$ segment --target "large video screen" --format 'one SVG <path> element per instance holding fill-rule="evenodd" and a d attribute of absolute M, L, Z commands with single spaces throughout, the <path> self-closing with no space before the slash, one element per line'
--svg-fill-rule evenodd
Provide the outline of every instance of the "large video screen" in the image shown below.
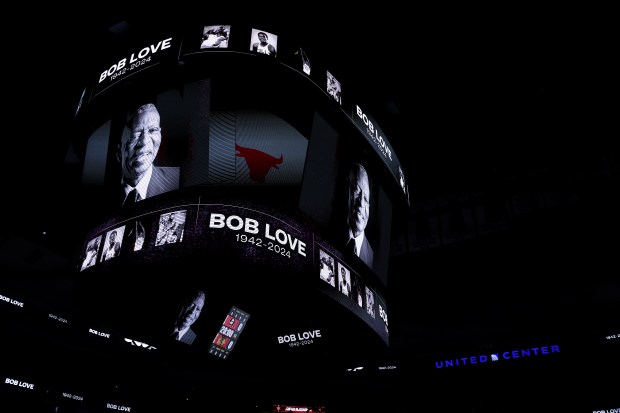
<path fill-rule="evenodd" d="M 152 199 L 136 203 L 130 215 L 110 220 L 95 228 L 85 240 L 82 255 L 76 265 L 79 269 L 85 297 L 90 298 L 82 303 L 93 312 L 94 319 L 113 320 L 112 326 L 124 325 L 129 319 L 128 314 L 139 314 L 146 308 L 164 309 L 166 299 L 161 297 L 150 299 L 161 294 L 167 296 L 188 284 L 195 284 L 196 268 L 205 268 L 198 277 L 202 285 L 196 289 L 214 297 L 226 311 L 233 306 L 251 315 L 255 326 L 267 322 L 268 329 L 274 329 L 272 344 L 281 331 L 314 330 L 314 324 L 300 321 L 308 317 L 327 320 L 321 326 L 324 331 L 339 330 L 336 314 L 348 313 L 345 317 L 356 316 L 385 342 L 389 343 L 387 309 L 381 284 L 360 269 L 361 264 L 350 256 L 341 252 L 296 218 L 282 213 L 278 208 L 247 201 L 203 202 L 200 194 L 188 193 L 173 200 Z M 286 317 L 279 305 L 281 295 L 295 297 L 295 301 L 315 300 L 318 291 L 340 305 L 330 312 L 326 307 L 296 306 L 286 309 Z M 147 319 L 128 323 L 125 327 L 132 334 L 138 325 L 145 330 L 138 336 L 149 342 L 156 342 L 162 337 L 156 332 L 163 330 L 157 318 L 149 309 Z M 144 277 L 149 278 L 147 284 L 148 298 L 141 294 L 126 296 L 118 292 L 117 282 L 108 282 L 106 294 L 100 285 L 102 277 L 114 280 L 119 273 L 124 273 L 127 283 L 137 284 L 140 291 Z M 157 283 L 149 277 L 152 272 L 163 280 Z M 108 296 L 115 296 L 113 311 L 109 305 Z M 216 268 L 229 268 L 230 272 L 222 274 Z M 128 288 L 124 283 L 121 289 L 126 292 Z M 148 209 L 136 209 L 142 204 Z M 93 296 L 102 297 L 99 303 Z"/>
<path fill-rule="evenodd" d="M 280 63 L 304 50 L 269 28 L 244 27 L 227 21 L 190 28 L 183 35 L 170 34 L 142 47 L 134 47 L 103 72 L 87 97 L 81 99 L 77 119 L 76 151 L 83 161 L 81 181 L 91 229 L 85 235 L 75 266 L 88 292 L 91 282 L 118 272 L 133 271 L 137 274 L 169 270 L 171 279 L 179 279 L 210 262 L 232 266 L 229 274 L 215 274 L 211 264 L 205 274 L 208 284 L 199 288 L 206 296 L 206 304 L 217 294 L 223 315 L 234 309 L 251 316 L 245 335 L 252 337 L 252 324 L 263 325 L 266 314 L 284 322 L 272 324 L 272 342 L 299 334 L 297 343 L 320 343 L 337 336 L 332 319 L 353 316 L 389 345 L 388 312 L 385 297 L 394 215 L 406 203 L 404 178 L 396 179 L 385 158 L 396 159 L 386 139 L 368 139 L 350 116 L 346 102 L 326 93 L 325 84 L 341 84 L 327 71 L 318 70 L 309 83 L 309 74 Z M 97 315 L 125 328 L 141 325 L 147 342 L 157 342 L 166 328 L 158 322 L 175 312 L 163 305 L 164 296 L 138 306 L 164 312 L 126 325 L 126 313 L 140 315 L 134 308 L 136 297 L 122 295 L 114 301 L 115 310 L 98 314 L 96 300 L 84 304 Z M 338 310 L 314 312 L 306 308 L 291 312 L 290 319 L 265 310 L 276 300 L 277 291 L 314 299 L 317 293 L 335 305 Z M 209 343 L 198 347 L 225 360 L 233 357 L 230 337 L 221 334 L 222 316 L 210 320 L 210 328 L 201 334 Z M 174 283 L 158 288 L 156 294 L 175 295 L 185 288 Z M 261 293 L 261 301 L 240 292 L 239 285 Z M 269 280 L 260 279 L 257 270 L 272 274 Z M 143 59 L 140 70 L 130 64 L 135 59 Z M 111 295 L 121 288 L 112 282 Z"/>

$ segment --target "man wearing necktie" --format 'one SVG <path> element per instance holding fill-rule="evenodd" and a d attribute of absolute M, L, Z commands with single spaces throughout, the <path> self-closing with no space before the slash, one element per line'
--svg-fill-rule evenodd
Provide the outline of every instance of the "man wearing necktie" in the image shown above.
<path fill-rule="evenodd" d="M 347 223 L 348 229 L 348 237 L 345 245 L 347 249 L 364 261 L 372 269 L 374 252 L 366 236 L 365 231 L 368 222 L 370 210 L 370 187 L 368 174 L 362 164 L 358 163 L 354 163 L 351 167 L 347 178 L 348 200 L 347 206 L 348 208 Z"/>
<path fill-rule="evenodd" d="M 203 291 L 197 291 L 189 297 L 181 309 L 180 313 L 174 325 L 172 336 L 175 340 L 191 345 L 197 337 L 197 335 L 191 328 L 200 315 L 205 302 L 206 296 Z"/>
<path fill-rule="evenodd" d="M 150 102 L 139 107 L 130 117 L 127 124 L 127 129 L 123 134 L 120 143 L 117 147 L 117 158 L 121 164 L 122 176 L 122 195 L 121 206 L 127 206 L 146 198 L 179 188 L 180 171 L 178 167 L 163 167 L 154 165 L 162 140 L 162 129 L 160 125 L 160 115 L 155 105 Z"/>

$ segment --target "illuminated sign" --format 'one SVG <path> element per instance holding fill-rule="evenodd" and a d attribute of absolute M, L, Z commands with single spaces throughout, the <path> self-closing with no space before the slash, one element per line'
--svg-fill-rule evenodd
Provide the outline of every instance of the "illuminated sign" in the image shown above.
<path fill-rule="evenodd" d="M 383 137 L 383 133 L 376 123 L 370 116 L 363 112 L 357 104 L 355 116 L 353 116 L 354 121 L 365 133 L 365 135 L 370 142 L 374 144 L 383 157 L 393 161 L 392 154 L 392 150 L 387 140 Z"/>
<path fill-rule="evenodd" d="M 152 350 L 156 349 L 156 347 L 140 341 L 127 338 L 124 338 L 125 341 L 133 346 L 144 348 L 145 348 L 148 350 Z"/>
<path fill-rule="evenodd" d="M 49 313 L 49 318 L 53 319 L 60 322 L 65 323 L 65 324 L 69 322 L 64 318 L 60 317 L 59 317 L 51 313 Z"/>
<path fill-rule="evenodd" d="M 19 387 L 25 388 L 30 390 L 34 390 L 34 384 L 10 378 L 7 377 L 5 380 L 5 384 L 8 384 L 13 385 Z"/>
<path fill-rule="evenodd" d="M 209 349 L 209 353 L 220 358 L 226 359 L 229 355 L 239 336 L 246 324 L 250 316 L 249 314 L 233 306 L 226 317 L 214 339 Z"/>
<path fill-rule="evenodd" d="M 106 333 L 100 332 L 91 328 L 89 328 L 89 333 L 102 337 L 106 338 L 110 338 L 110 334 L 108 333 Z"/>
<path fill-rule="evenodd" d="M 605 337 L 608 340 L 620 339 L 620 334 L 611 334 L 613 335 L 609 335 Z"/>
<path fill-rule="evenodd" d="M 84 400 L 84 397 L 82 396 L 72 394 L 63 392 L 62 395 L 63 397 L 68 398 L 73 400 L 82 401 Z"/>
<path fill-rule="evenodd" d="M 172 50 L 172 36 L 145 46 L 138 50 L 134 50 L 124 57 L 114 62 L 100 73 L 92 95 L 93 98 L 112 85 L 121 79 L 158 64 L 162 61 L 161 51 Z"/>
<path fill-rule="evenodd" d="M 251 236 L 243 234 L 236 234 L 236 241 L 243 243 L 253 243 L 257 248 L 264 247 L 276 253 L 290 257 L 291 252 L 296 253 L 302 256 L 306 257 L 306 243 L 280 228 L 274 229 L 267 222 L 261 229 L 261 223 L 255 219 L 249 218 L 243 218 L 236 215 L 232 215 L 227 217 L 223 214 L 217 213 L 210 213 L 209 228 L 213 228 L 220 229 L 225 227 L 234 231 L 242 231 Z"/>
<path fill-rule="evenodd" d="M 8 303 L 22 308 L 24 307 L 24 303 L 10 298 L 3 295 L 0 295 L 0 300 Z"/>
<path fill-rule="evenodd" d="M 313 330 L 294 334 L 290 334 L 277 337 L 278 344 L 282 344 L 287 343 L 291 347 L 295 347 L 299 346 L 312 344 L 314 343 L 313 339 L 321 338 L 321 330 Z"/>
<path fill-rule="evenodd" d="M 397 180 L 405 195 L 408 195 L 407 188 L 407 184 L 405 176 L 401 166 L 389 143 L 375 120 L 361 109 L 359 105 L 355 105 L 355 108 L 351 117 L 354 123 L 362 132 L 367 141 L 371 143 L 377 152 L 381 155 L 384 162 Z"/>
<path fill-rule="evenodd" d="M 137 217 L 131 217 L 124 221 L 107 223 L 86 236 L 86 249 L 111 228 L 134 227 L 137 220 L 143 223 L 153 222 L 150 232 L 146 231 L 147 240 L 138 252 L 129 246 L 122 259 L 129 259 L 136 263 L 163 260 L 174 254 L 197 251 L 210 257 L 240 259 L 260 265 L 273 264 L 282 272 L 291 271 L 305 274 L 310 271 L 327 281 L 323 263 L 329 259 L 333 268 L 328 269 L 330 282 L 320 287 L 321 291 L 351 311 L 373 329 L 385 342 L 389 344 L 388 309 L 384 298 L 374 285 L 374 281 L 355 271 L 354 267 L 349 266 L 340 253 L 303 225 L 291 218 L 271 209 L 262 211 L 249 204 L 233 205 L 218 203 L 206 203 L 194 204 L 191 198 L 185 202 L 183 242 L 157 245 L 157 237 L 161 232 L 161 217 L 168 215 L 165 203 L 160 203 L 158 208 Z M 223 354 L 219 349 L 225 349 L 229 342 L 226 335 L 229 331 L 224 329 L 215 346 L 211 348 L 213 354 Z M 309 344 L 318 338 L 307 333 L 308 337 L 298 339 L 290 347 Z M 131 246 L 131 239 L 125 233 L 122 244 Z M 122 266 L 122 261 L 109 260 L 109 268 L 119 262 Z M 89 267 L 84 271 L 98 271 L 96 267 Z M 273 339 L 285 332 L 279 332 L 273 335 Z M 96 328 L 92 334 L 100 335 Z M 288 331 L 288 336 L 296 331 Z M 341 276 L 342 270 L 346 276 Z"/>
<path fill-rule="evenodd" d="M 130 58 L 124 58 L 113 64 L 106 70 L 102 72 L 99 78 L 99 83 L 109 77 L 112 81 L 119 76 L 123 75 L 148 63 L 151 61 L 151 56 L 159 51 L 170 48 L 172 39 L 171 37 L 164 40 L 161 40 L 155 44 L 143 48 L 138 52 L 131 53 Z"/>
<path fill-rule="evenodd" d="M 534 347 L 526 349 L 518 349 L 490 354 L 490 355 L 485 354 L 470 356 L 448 360 L 435 361 L 435 367 L 439 369 L 442 368 L 456 367 L 477 364 L 485 363 L 490 360 L 494 362 L 502 360 L 508 360 L 546 355 L 554 353 L 559 353 L 560 349 L 559 345 L 552 345 L 548 346 Z"/>
<path fill-rule="evenodd" d="M 127 406 L 124 406 L 111 403 L 106 403 L 106 407 L 107 409 L 116 410 L 122 411 L 131 412 L 131 407 Z"/>
<path fill-rule="evenodd" d="M 380 303 L 379 306 L 378 304 L 380 318 L 384 321 L 386 326 L 388 325 L 388 319 L 386 310 L 384 310 Z"/>

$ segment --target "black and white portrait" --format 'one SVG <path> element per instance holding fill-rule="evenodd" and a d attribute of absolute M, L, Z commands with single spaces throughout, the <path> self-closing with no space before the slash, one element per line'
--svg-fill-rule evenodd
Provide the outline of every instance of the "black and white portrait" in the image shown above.
<path fill-rule="evenodd" d="M 357 303 L 360 308 L 364 308 L 364 300 L 366 292 L 366 288 L 361 278 L 357 274 L 352 274 L 350 278 L 351 280 L 351 298 Z"/>
<path fill-rule="evenodd" d="M 343 265 L 340 261 L 338 264 L 338 290 L 347 297 L 351 297 L 351 289 L 350 270 Z"/>
<path fill-rule="evenodd" d="M 346 217 L 347 229 L 343 237 L 345 248 L 351 253 L 358 257 L 372 268 L 374 256 L 374 250 L 367 237 L 366 230 L 370 215 L 371 201 L 370 179 L 365 167 L 360 163 L 354 163 L 350 166 L 346 181 L 346 207 L 347 213 Z"/>
<path fill-rule="evenodd" d="M 302 64 L 302 68 L 303 72 L 307 75 L 310 75 L 311 71 L 311 66 L 310 61 L 306 53 L 303 49 L 304 48 L 299 48 L 299 53 L 301 57 Z"/>
<path fill-rule="evenodd" d="M 147 238 L 147 233 L 146 229 L 145 220 L 139 219 L 132 222 L 129 222 L 126 226 L 125 235 L 125 239 L 123 242 L 123 249 L 130 252 L 139 251 L 146 247 L 148 243 Z"/>
<path fill-rule="evenodd" d="M 366 308 L 366 311 L 374 320 L 375 316 L 375 299 L 374 292 L 370 289 L 366 285 L 365 290 L 366 295 L 365 296 L 366 300 L 365 304 Z"/>
<path fill-rule="evenodd" d="M 125 229 L 125 225 L 107 232 L 103 246 L 103 249 L 101 257 L 101 261 L 105 261 L 120 255 L 122 241 Z"/>
<path fill-rule="evenodd" d="M 267 55 L 274 58 L 277 56 L 277 44 L 278 36 L 268 32 L 256 29 L 252 29 L 251 39 L 250 46 L 250 50 L 256 53 L 260 54 Z"/>
<path fill-rule="evenodd" d="M 160 114 L 154 103 L 147 103 L 138 107 L 135 111 L 131 112 L 119 144 L 116 149 L 116 158 L 121 166 L 121 198 L 119 202 L 121 206 L 128 206 L 149 197 L 170 191 L 178 189 L 180 180 L 180 168 L 171 166 L 159 166 L 155 164 L 162 141 L 163 130 L 160 124 Z"/>
<path fill-rule="evenodd" d="M 334 258 L 323 250 L 319 250 L 319 264 L 320 278 L 324 281 L 331 285 L 332 287 L 336 287 L 335 280 L 335 262 Z"/>
<path fill-rule="evenodd" d="M 327 82 L 326 89 L 329 95 L 334 99 L 341 105 L 341 85 L 339 81 L 328 71 L 326 72 L 327 78 Z"/>
<path fill-rule="evenodd" d="M 80 271 L 90 267 L 96 264 L 98 254 L 100 250 L 102 235 L 99 235 L 88 242 L 85 250 L 84 257 L 82 262 Z"/>
<path fill-rule="evenodd" d="M 185 221 L 186 217 L 186 210 L 179 210 L 165 213 L 160 216 L 158 230 L 156 238 L 155 246 L 158 246 L 166 244 L 180 243 L 183 239 Z"/>
<path fill-rule="evenodd" d="M 177 318 L 172 329 L 171 336 L 174 340 L 182 342 L 191 345 L 197 337 L 197 333 L 191 328 L 198 319 L 204 307 L 206 299 L 206 294 L 201 290 L 196 290 L 186 297 L 185 301 L 182 305 Z"/>
<path fill-rule="evenodd" d="M 228 43 L 230 35 L 230 25 L 211 25 L 209 26 L 204 26 L 203 32 L 200 49 L 222 48 L 228 48 Z"/>

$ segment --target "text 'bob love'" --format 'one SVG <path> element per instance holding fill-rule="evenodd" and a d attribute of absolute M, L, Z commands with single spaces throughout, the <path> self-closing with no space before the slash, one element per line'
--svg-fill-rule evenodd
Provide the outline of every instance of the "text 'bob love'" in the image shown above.
<path fill-rule="evenodd" d="M 234 231 L 243 231 L 249 234 L 256 235 L 260 233 L 261 224 L 257 220 L 250 218 L 245 218 L 235 215 L 228 216 L 218 213 L 211 213 L 209 221 L 209 228 L 227 228 Z M 293 236 L 289 233 L 282 229 L 278 228 L 274 230 L 269 223 L 265 223 L 263 233 L 265 238 L 287 247 L 291 250 L 296 252 L 305 257 L 306 255 L 306 243 Z"/>

